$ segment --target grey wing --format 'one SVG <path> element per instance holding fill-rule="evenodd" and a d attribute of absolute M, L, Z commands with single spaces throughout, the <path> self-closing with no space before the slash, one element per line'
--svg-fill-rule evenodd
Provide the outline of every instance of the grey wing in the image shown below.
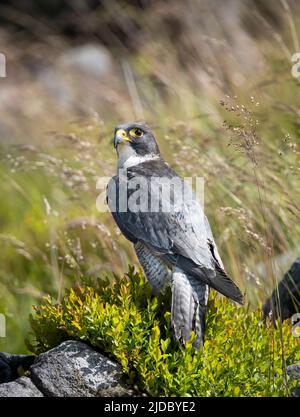
<path fill-rule="evenodd" d="M 106 193 L 106 201 L 109 208 L 114 219 L 121 231 L 125 236 L 129 240 L 134 243 L 138 242 L 138 238 L 136 237 L 134 231 L 132 234 L 131 230 L 134 222 L 133 217 L 135 216 L 130 216 L 131 212 L 124 212 L 120 211 L 119 202 L 119 180 L 118 176 L 113 176 L 108 183 Z"/>
<path fill-rule="evenodd" d="M 107 192 L 107 201 L 114 218 L 124 235 L 134 241 L 143 241 L 152 246 L 157 250 L 163 253 L 172 253 L 177 252 L 191 259 L 197 264 L 210 269 L 213 269 L 212 259 L 207 242 L 207 233 L 204 214 L 201 206 L 194 201 L 189 199 L 177 204 L 173 203 L 170 211 L 154 211 L 150 208 L 159 206 L 160 201 L 170 200 L 170 196 L 159 192 L 160 182 L 158 177 L 151 177 L 151 194 L 149 189 L 148 196 L 144 196 L 149 199 L 149 210 L 145 211 L 134 211 L 129 210 L 121 211 L 119 207 L 118 193 L 119 181 L 118 177 L 114 177 L 109 181 Z M 174 195 L 180 195 L 183 191 L 177 183 Z"/>
<path fill-rule="evenodd" d="M 133 242 L 141 241 L 165 258 L 171 264 L 177 264 L 188 273 L 198 277 L 205 283 L 227 296 L 242 303 L 242 296 L 238 288 L 225 273 L 216 248 L 208 222 L 200 205 L 191 193 L 188 198 L 178 199 L 178 203 L 171 205 L 171 211 L 157 211 L 133 212 L 129 210 L 123 212 L 116 210 L 113 215 L 116 222 L 126 237 Z M 157 200 L 163 200 L 170 199 L 170 195 L 154 191 L 161 186 L 158 177 L 151 177 L 151 190 L 146 197 L 152 205 L 157 206 Z M 178 181 L 174 185 L 175 202 L 182 193 L 182 187 Z"/>

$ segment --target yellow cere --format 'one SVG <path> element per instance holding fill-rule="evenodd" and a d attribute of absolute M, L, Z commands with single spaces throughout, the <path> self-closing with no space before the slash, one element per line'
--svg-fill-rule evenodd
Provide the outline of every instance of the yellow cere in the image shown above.
<path fill-rule="evenodd" d="M 123 144 L 125 142 L 131 142 L 131 140 L 128 136 L 126 131 L 123 129 L 119 129 L 117 130 L 115 135 L 118 137 L 122 138 L 122 139 Z"/>

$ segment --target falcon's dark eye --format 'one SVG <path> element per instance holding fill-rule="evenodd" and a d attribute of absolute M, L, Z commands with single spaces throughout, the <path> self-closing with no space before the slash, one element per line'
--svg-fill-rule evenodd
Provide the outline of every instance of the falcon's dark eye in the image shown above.
<path fill-rule="evenodd" d="M 130 135 L 133 137 L 139 138 L 143 136 L 144 133 L 142 129 L 138 128 L 134 128 L 130 130 Z"/>

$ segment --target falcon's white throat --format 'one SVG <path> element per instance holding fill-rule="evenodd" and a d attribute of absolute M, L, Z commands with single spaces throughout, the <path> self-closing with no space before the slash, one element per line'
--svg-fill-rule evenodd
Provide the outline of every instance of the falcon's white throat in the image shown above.
<path fill-rule="evenodd" d="M 138 155 L 130 145 L 126 143 L 127 144 L 122 144 L 118 146 L 117 150 L 118 156 L 118 170 L 121 169 L 127 169 L 133 166 L 135 166 L 147 161 L 152 160 L 159 159 L 159 156 L 154 154 L 142 155 Z"/>

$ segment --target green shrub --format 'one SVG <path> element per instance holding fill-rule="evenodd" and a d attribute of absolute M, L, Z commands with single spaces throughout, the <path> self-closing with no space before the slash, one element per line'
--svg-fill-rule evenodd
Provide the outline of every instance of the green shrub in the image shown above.
<path fill-rule="evenodd" d="M 283 347 L 281 341 L 280 331 L 260 324 L 261 312 L 248 312 L 213 292 L 211 293 L 207 320 L 205 349 L 195 352 L 190 342 L 181 347 L 173 340 L 170 323 L 170 293 L 156 297 L 151 294 L 151 288 L 141 273 L 135 273 L 131 268 L 128 275 L 111 283 L 108 279 L 100 281 L 96 289 L 89 286 L 69 290 L 60 304 L 55 304 L 51 298 L 47 297 L 42 305 L 35 307 L 35 312 L 31 319 L 33 333 L 30 348 L 38 354 L 55 346 L 65 339 L 74 339 L 84 341 L 99 349 L 118 361 L 128 376 L 128 382 L 137 384 L 140 389 L 147 391 L 151 395 L 168 396 L 268 396 L 289 395 L 292 386 L 286 384 L 282 359 L 289 365 L 300 359 L 299 342 L 292 336 L 288 323 L 282 326 Z"/>

